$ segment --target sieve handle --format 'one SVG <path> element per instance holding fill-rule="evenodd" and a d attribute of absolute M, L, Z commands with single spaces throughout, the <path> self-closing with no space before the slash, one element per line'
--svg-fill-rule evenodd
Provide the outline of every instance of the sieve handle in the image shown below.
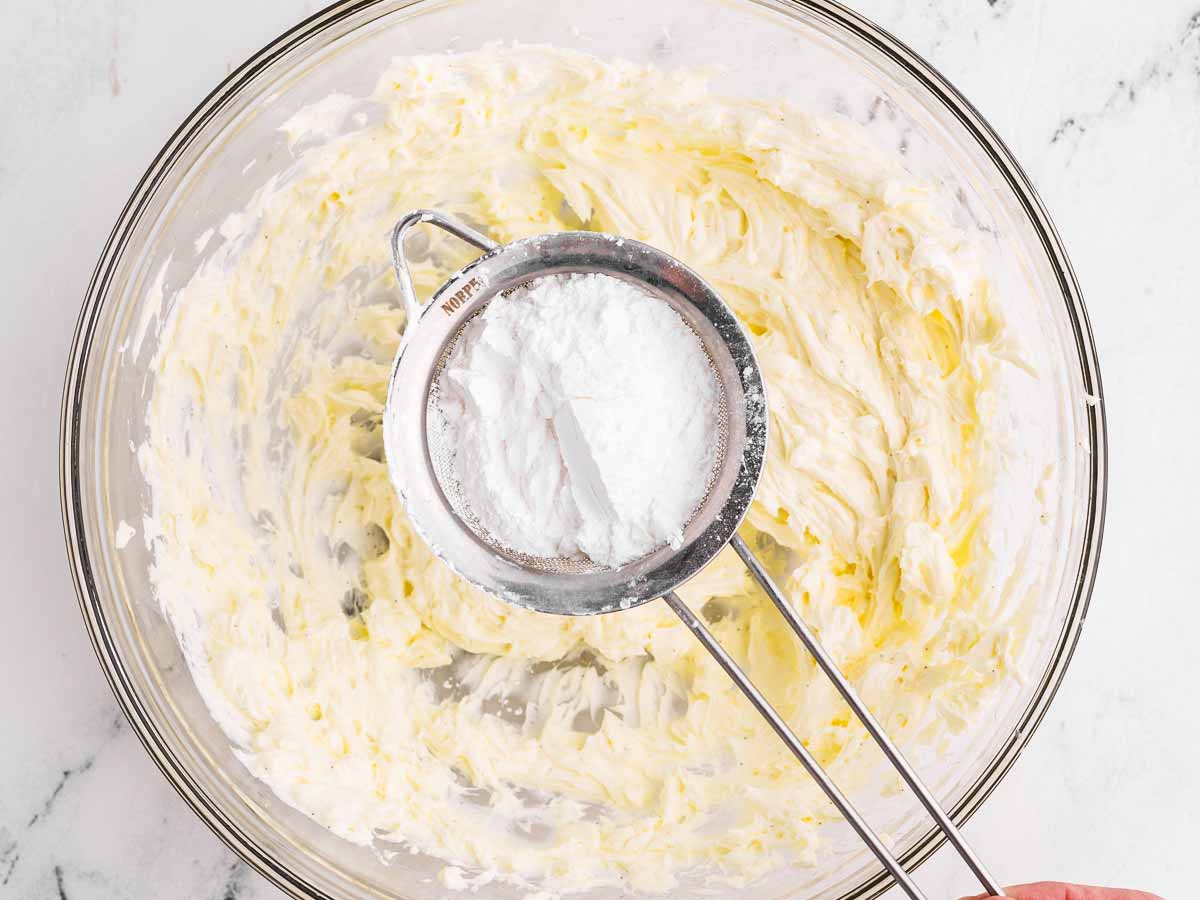
<path fill-rule="evenodd" d="M 925 895 L 882 841 L 849 800 L 841 791 L 782 718 L 728 653 L 716 640 L 698 616 L 693 613 L 673 591 L 663 597 L 671 608 L 712 656 L 795 756 L 858 835 L 868 846 L 905 892 L 911 900 L 928 900 Z"/>
<path fill-rule="evenodd" d="M 486 252 L 494 249 L 500 245 L 485 235 L 454 219 L 434 210 L 420 209 L 407 214 L 397 222 L 392 231 L 391 245 L 394 267 L 400 293 L 404 303 L 409 323 L 414 322 L 422 310 L 422 305 L 418 302 L 404 247 L 404 238 L 410 228 L 418 224 L 431 224 Z"/>
<path fill-rule="evenodd" d="M 807 625 L 789 605 L 761 563 L 741 538 L 735 534 L 730 544 L 822 670 L 857 716 L 884 754 L 938 825 L 940 829 L 991 897 L 1006 896 L 997 882 L 967 843 L 963 835 L 895 744 Z"/>

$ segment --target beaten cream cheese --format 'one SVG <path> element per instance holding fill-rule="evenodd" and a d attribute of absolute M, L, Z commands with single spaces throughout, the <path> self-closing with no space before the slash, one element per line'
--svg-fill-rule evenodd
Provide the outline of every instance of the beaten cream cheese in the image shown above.
<path fill-rule="evenodd" d="M 154 553 L 153 582 L 208 704 L 250 770 L 287 802 L 351 842 L 400 843 L 445 860 L 448 887 L 492 878 L 564 892 L 614 885 L 661 892 L 692 871 L 741 885 L 781 865 L 814 862 L 829 809 L 805 773 L 662 602 L 596 618 L 553 618 L 508 606 L 462 583 L 413 535 L 386 476 L 380 428 L 386 381 L 405 321 L 390 266 L 387 230 L 404 211 L 430 206 L 475 223 L 500 241 L 582 226 L 643 240 L 681 258 L 714 284 L 750 329 L 768 388 L 771 414 L 769 459 L 743 534 L 760 550 L 793 602 L 903 746 L 933 745 L 960 727 L 1010 678 L 1020 630 L 999 618 L 985 539 L 995 453 L 989 409 L 1004 331 L 975 249 L 939 212 L 933 194 L 846 121 L 710 95 L 703 76 L 530 46 L 396 61 L 368 100 L 339 99 L 318 120 L 353 121 L 338 103 L 361 104 L 356 130 L 312 145 L 220 229 L 203 265 L 174 298 L 159 342 L 141 464 L 154 496 L 145 531 Z M 837 779 L 863 772 L 868 739 L 728 550 L 681 591 Z M 430 231 L 413 270 L 425 294 L 471 257 L 464 246 Z"/>

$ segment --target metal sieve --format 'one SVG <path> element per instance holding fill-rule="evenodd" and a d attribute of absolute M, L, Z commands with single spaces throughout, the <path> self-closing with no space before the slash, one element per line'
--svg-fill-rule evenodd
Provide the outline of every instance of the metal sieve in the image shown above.
<path fill-rule="evenodd" d="M 639 242 L 587 231 L 540 235 L 499 247 L 473 230 L 433 213 L 416 213 L 396 228 L 397 272 L 410 318 L 389 385 L 384 429 L 389 472 L 414 526 L 435 552 L 465 578 L 489 592 L 536 611 L 572 615 L 586 615 L 637 605 L 664 595 L 699 571 L 728 543 L 749 506 L 762 468 L 766 438 L 766 412 L 761 376 L 748 341 L 731 311 L 695 273 L 660 251 Z M 599 566 L 584 558 L 537 558 L 507 548 L 482 528 L 463 497 L 454 468 L 453 448 L 446 446 L 437 409 L 442 371 L 465 325 L 492 300 L 538 277 L 595 271 L 633 283 L 671 306 L 699 338 L 716 376 L 720 407 L 716 462 L 707 491 L 684 530 L 681 551 L 665 546 L 616 569 Z M 418 220 L 432 222 L 488 252 L 449 280 L 421 310 L 417 308 L 400 244 L 407 227 Z"/>
<path fill-rule="evenodd" d="M 1004 894 L 934 797 L 736 531 L 752 502 L 765 457 L 768 426 L 767 405 L 761 373 L 746 333 L 730 309 L 701 277 L 672 256 L 639 241 L 587 231 L 543 234 L 501 245 L 469 226 L 432 210 L 417 210 L 400 219 L 392 233 L 393 261 L 408 320 L 390 377 L 383 426 L 389 476 L 414 527 L 434 553 L 465 579 L 499 598 L 537 612 L 564 615 L 590 615 L 627 609 L 661 597 L 723 668 L 912 900 L 925 900 L 925 895 L 787 724 L 705 626 L 673 591 L 730 545 L 989 894 Z M 597 565 L 584 558 L 543 558 L 513 551 L 484 529 L 463 496 L 454 469 L 454 449 L 446 442 L 437 405 L 442 373 L 465 326 L 491 302 L 538 278 L 566 273 L 599 273 L 625 280 L 667 303 L 696 334 L 716 375 L 720 407 L 716 462 L 705 495 L 685 527 L 681 547 L 663 546 L 616 569 Z M 424 305 L 418 303 L 404 247 L 406 233 L 417 223 L 430 223 L 484 251 L 483 255 L 451 277 Z"/>

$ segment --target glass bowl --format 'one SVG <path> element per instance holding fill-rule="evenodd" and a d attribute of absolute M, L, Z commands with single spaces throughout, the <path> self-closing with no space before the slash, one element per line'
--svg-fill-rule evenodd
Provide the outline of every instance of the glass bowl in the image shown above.
<path fill-rule="evenodd" d="M 301 107 L 335 92 L 365 96 L 391 57 L 476 47 L 491 41 L 543 42 L 668 66 L 716 66 L 713 90 L 726 95 L 785 100 L 808 111 L 843 114 L 859 122 L 881 146 L 900 152 L 913 173 L 941 184 L 956 222 L 977 234 L 989 253 L 1008 322 L 1039 378 L 1012 376 L 1000 388 L 999 420 L 1016 450 L 996 489 L 1001 531 L 1031 538 L 1023 552 L 1019 541 L 997 541 L 1002 570 L 1026 581 L 1033 635 L 1019 661 L 1028 678 L 1001 694 L 975 723 L 935 753 L 913 749 L 914 761 L 958 822 L 968 819 L 1007 772 L 1048 708 L 1078 639 L 1096 570 L 1105 501 L 1106 461 L 1103 403 L 1095 351 L 1080 292 L 1060 240 L 1026 176 L 981 116 L 920 57 L 875 26 L 833 2 L 775 0 L 602 0 L 550 5 L 531 0 L 351 0 L 331 6 L 281 36 L 232 73 L 173 134 L 134 190 L 103 251 L 84 301 L 69 360 L 61 423 L 61 500 L 69 559 L 83 614 L 102 667 L 136 732 L 164 774 L 215 833 L 258 871 L 294 897 L 399 897 L 422 900 L 443 895 L 436 859 L 405 854 L 385 865 L 373 850 L 343 841 L 282 802 L 243 767 L 202 701 L 148 581 L 149 555 L 141 541 L 120 540 L 117 523 L 142 521 L 150 497 L 131 448 L 145 439 L 144 409 L 154 378 L 148 367 L 173 291 L 190 277 L 202 259 L 196 238 L 247 203 L 254 190 L 293 159 L 279 127 Z M 862 847 L 835 829 L 819 865 L 776 873 L 744 893 L 745 897 L 867 898 L 883 893 L 890 881 Z M 942 841 L 911 795 L 859 799 L 871 822 L 892 836 L 901 859 L 911 868 L 929 856 Z M 517 898 L 523 892 L 493 883 L 477 891 L 482 897 Z M 700 885 L 684 885 L 673 897 L 712 895 Z"/>

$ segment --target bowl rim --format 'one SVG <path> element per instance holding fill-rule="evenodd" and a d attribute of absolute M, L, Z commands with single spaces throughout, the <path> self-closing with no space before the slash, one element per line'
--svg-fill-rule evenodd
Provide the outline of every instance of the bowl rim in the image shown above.
<path fill-rule="evenodd" d="M 86 451 L 80 428 L 90 352 L 99 316 L 127 244 L 159 187 L 206 125 L 260 74 L 329 27 L 390 0 L 339 0 L 286 30 L 227 75 L 189 114 L 160 149 L 132 191 L 106 241 L 89 282 L 71 342 L 60 410 L 59 457 L 60 503 L 68 563 L 89 639 L 122 712 L 155 764 L 192 810 L 239 858 L 282 891 L 299 900 L 333 897 L 279 862 L 271 852 L 234 822 L 192 777 L 166 741 L 128 677 L 102 609 L 89 548 L 79 475 L 81 454 Z M 1038 237 L 1066 305 L 1085 392 L 1096 401 L 1084 409 L 1088 448 L 1088 498 L 1082 525 L 1082 551 L 1076 572 L 1064 574 L 1064 584 L 1072 583 L 1072 595 L 1064 623 L 1046 667 L 1014 730 L 987 766 L 948 812 L 957 825 L 965 824 L 1004 778 L 1042 721 L 1061 684 L 1077 646 L 1091 600 L 1103 537 L 1108 491 L 1108 453 L 1105 403 L 1095 342 L 1078 281 L 1059 234 L 1035 188 L 1010 150 L 971 102 L 919 54 L 869 19 L 833 0 L 747 0 L 751 4 L 792 15 L 811 16 L 867 45 L 912 76 L 934 101 L 952 115 L 1000 173 Z M 910 872 L 925 861 L 946 841 L 940 830 L 932 826 L 899 859 Z M 840 900 L 869 900 L 880 895 L 895 883 L 880 865 L 862 883 L 843 894 Z M 424 0 L 410 0 L 396 9 L 418 5 Z"/>

